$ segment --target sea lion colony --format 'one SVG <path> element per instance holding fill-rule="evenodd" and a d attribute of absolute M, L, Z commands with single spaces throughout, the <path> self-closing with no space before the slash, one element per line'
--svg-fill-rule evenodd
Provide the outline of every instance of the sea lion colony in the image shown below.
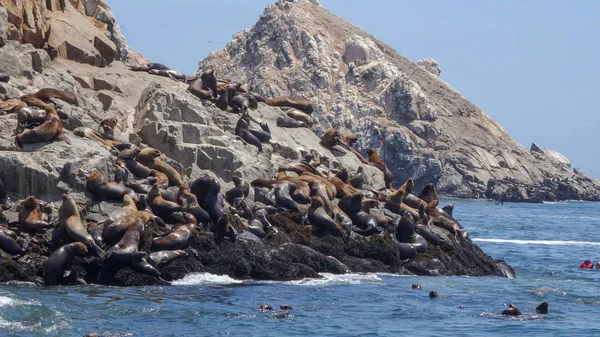
<path fill-rule="evenodd" d="M 467 233 L 452 216 L 453 204 L 439 209 L 439 199 L 433 187 L 428 184 L 417 196 L 413 192 L 414 182 L 410 179 L 397 189 L 392 188 L 390 171 L 374 149 L 368 149 L 368 161 L 352 145 L 358 139 L 352 135 L 343 136 L 334 128 L 326 130 L 320 141 L 327 148 L 353 152 L 364 165 L 372 165 L 384 172 L 386 189 L 376 190 L 369 185 L 361 166 L 355 174 L 343 168 L 337 172 L 323 171 L 320 162 L 308 154 L 300 161 L 281 165 L 276 176 L 270 180 L 258 179 L 248 182 L 236 176 L 233 180 L 236 187 L 223 193 L 217 180 L 208 175 L 187 182 L 174 167 L 161 159 L 161 152 L 152 148 L 139 148 L 118 139 L 114 129 L 119 122 L 112 116 L 100 121 L 96 132 L 88 127 L 74 130 L 76 136 L 89 138 L 110 148 L 117 168 L 114 179 L 103 176 L 97 171 L 88 172 L 87 190 L 93 195 L 95 202 L 105 201 L 122 205 L 101 222 L 86 222 L 80 213 L 85 210 L 68 194 L 63 195 L 57 218 L 51 206 L 41 206 L 36 196 L 29 196 L 20 203 L 18 219 L 4 219 L 7 224 L 0 227 L 0 250 L 16 259 L 26 253 L 31 236 L 37 232 L 52 230 L 52 239 L 49 244 L 53 252 L 44 264 L 44 283 L 48 285 L 86 283 L 74 273 L 67 273 L 76 255 L 95 256 L 106 264 L 131 267 L 139 272 L 161 278 L 160 268 L 174 259 L 203 252 L 191 251 L 188 246 L 191 238 L 199 232 L 212 232 L 217 243 L 223 240 L 235 241 L 240 232 L 247 231 L 261 239 L 278 229 L 268 219 L 283 211 L 299 212 L 304 223 L 314 234 L 339 236 L 346 240 L 352 236 L 388 236 L 396 245 L 401 259 L 413 259 L 430 245 L 446 250 L 450 240 L 458 243 L 468 238 Z M 249 113 L 261 103 L 273 106 L 291 108 L 277 120 L 278 127 L 309 127 L 312 123 L 312 105 L 308 100 L 294 97 L 265 98 L 252 90 L 249 84 L 235 84 L 227 79 L 217 79 L 213 69 L 206 70 L 200 76 L 190 77 L 174 71 L 161 64 L 150 63 L 129 68 L 133 71 L 143 71 L 189 83 L 188 91 L 200 99 L 210 101 L 223 110 L 240 115 L 234 134 L 261 151 L 263 143 L 268 143 L 271 137 L 267 124 L 256 121 Z M 15 140 L 17 146 L 27 143 L 70 141 L 62 132 L 62 120 L 67 118 L 58 99 L 69 104 L 79 104 L 74 93 L 46 88 L 20 99 L 0 103 L 0 108 L 19 117 Z M 0 199 L 6 211 L 10 206 L 10 200 L 0 181 Z M 152 228 L 151 244 L 141 247 L 148 228 Z M 452 235 L 440 235 L 441 231 L 433 231 L 434 225 L 446 230 Z M 249 201 L 250 186 L 255 190 L 254 202 Z M 259 128 L 251 128 L 251 122 L 259 124 Z"/>

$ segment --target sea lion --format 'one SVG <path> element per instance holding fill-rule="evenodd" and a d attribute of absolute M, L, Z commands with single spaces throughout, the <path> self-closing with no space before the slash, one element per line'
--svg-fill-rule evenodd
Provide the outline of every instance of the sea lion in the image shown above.
<path fill-rule="evenodd" d="M 107 259 L 117 261 L 123 263 L 129 263 L 135 260 L 141 259 L 145 254 L 138 251 L 139 242 L 141 234 L 144 230 L 144 223 L 137 221 L 136 223 L 128 227 L 120 241 L 109 250 L 106 255 Z"/>
<path fill-rule="evenodd" d="M 414 216 L 415 221 L 420 219 L 419 215 L 417 210 L 413 208 L 408 206 L 403 202 L 405 194 L 407 194 L 411 192 L 414 185 L 412 178 L 409 178 L 406 183 L 393 192 L 387 195 L 385 201 L 385 207 L 396 214 L 403 215 L 405 211 L 409 212 Z"/>
<path fill-rule="evenodd" d="M 521 316 L 522 314 L 519 308 L 516 306 L 512 304 L 509 304 L 508 308 L 507 308 L 500 314 L 502 315 L 517 316 Z"/>
<path fill-rule="evenodd" d="M 109 244 L 111 244 L 121 239 L 126 230 L 137 223 L 147 223 L 153 220 L 155 221 L 158 220 L 152 213 L 142 210 L 125 215 L 116 221 L 109 224 L 105 224 L 102 235 L 103 237 L 103 241 Z"/>
<path fill-rule="evenodd" d="M 110 116 L 102 119 L 98 127 L 98 132 L 101 136 L 107 140 L 115 140 L 114 135 L 114 129 L 119 121 L 114 117 Z"/>
<path fill-rule="evenodd" d="M 236 113 L 237 114 L 243 114 L 247 113 L 250 103 L 248 99 L 243 95 L 239 94 L 235 94 L 229 102 L 229 104 L 232 108 L 232 112 Z"/>
<path fill-rule="evenodd" d="M 350 179 L 349 183 L 354 187 L 358 189 L 363 189 L 366 179 L 366 175 L 365 175 L 363 166 L 359 166 L 356 173 L 353 178 Z"/>
<path fill-rule="evenodd" d="M 323 207 L 324 203 L 321 197 L 317 196 L 311 198 L 311 202 L 308 209 L 307 218 L 311 225 L 316 226 L 323 229 L 328 231 L 334 235 L 342 236 L 342 230 L 338 224 L 327 213 Z"/>
<path fill-rule="evenodd" d="M 198 200 L 201 207 L 208 212 L 214 225 L 217 224 L 218 220 L 225 216 L 224 208 L 224 200 L 220 193 L 220 186 L 219 182 L 211 178 L 208 182 L 208 190 L 203 201 L 201 203 L 199 198 Z"/>
<path fill-rule="evenodd" d="M 455 204 L 454 202 L 451 203 L 443 207 L 442 210 L 445 214 L 442 215 L 449 217 L 453 219 L 453 211 Z M 441 211 L 440 213 L 442 213 Z"/>
<path fill-rule="evenodd" d="M 233 176 L 232 180 L 235 186 L 233 189 L 228 190 L 225 194 L 225 198 L 230 204 L 236 208 L 244 201 L 249 194 L 249 184 L 239 177 Z"/>
<path fill-rule="evenodd" d="M 419 193 L 418 198 L 426 202 L 426 203 L 430 203 L 434 200 L 439 200 L 439 198 L 432 184 L 426 184 L 423 188 L 421 192 Z"/>
<path fill-rule="evenodd" d="M 256 101 L 259 102 L 266 103 L 266 100 L 263 95 L 260 94 L 253 91 L 249 91 L 251 92 L 247 93 L 255 97 Z"/>
<path fill-rule="evenodd" d="M 43 221 L 41 217 L 42 212 L 41 212 L 39 203 L 35 196 L 28 196 L 23 202 L 20 209 L 18 218 L 19 220 L 20 228 L 30 231 L 35 232 L 39 230 L 51 227 L 53 225 L 45 221 Z"/>
<path fill-rule="evenodd" d="M 169 186 L 180 186 L 183 184 L 183 180 L 180 175 L 173 167 L 162 160 L 158 159 L 161 155 L 161 152 L 153 148 L 147 148 L 142 150 L 136 155 L 134 159 L 139 163 L 151 169 L 159 171 L 163 173 L 168 177 L 169 181 Z"/>
<path fill-rule="evenodd" d="M 22 248 L 17 241 L 18 235 L 13 231 L 5 227 L 0 227 L 0 249 L 5 252 L 9 254 L 19 256 L 25 254 L 26 249 L 29 242 L 25 243 Z"/>
<path fill-rule="evenodd" d="M 299 211 L 298 205 L 296 203 L 292 198 L 290 194 L 297 188 L 293 184 L 286 182 L 282 182 L 276 186 L 273 190 L 275 197 L 276 206 L 295 211 Z"/>
<path fill-rule="evenodd" d="M 7 195 L 7 192 L 1 179 L 0 180 L 0 204 L 2 207 L 2 208 L 6 209 L 10 208 L 10 199 Z"/>
<path fill-rule="evenodd" d="M 75 242 L 63 246 L 58 249 L 43 263 L 44 273 L 44 284 L 47 286 L 57 285 L 62 277 L 65 271 L 71 267 L 75 255 L 84 255 L 88 253 L 87 246 L 80 242 Z"/>
<path fill-rule="evenodd" d="M 427 204 L 426 202 L 412 194 L 413 193 L 405 193 L 405 194 L 402 201 L 408 206 L 415 209 L 419 209 L 422 205 L 424 208 Z"/>
<path fill-rule="evenodd" d="M 173 228 L 167 235 L 153 239 L 151 249 L 155 251 L 174 250 L 184 249 L 188 246 L 191 236 L 195 234 L 197 223 L 196 219 L 190 213 L 183 213 L 184 223 L 176 225 Z"/>
<path fill-rule="evenodd" d="M 50 101 L 54 98 L 57 98 L 72 105 L 78 106 L 78 100 L 74 93 L 57 89 L 51 88 L 43 88 L 33 94 L 28 94 L 21 97 L 21 100 L 25 101 L 30 98 L 36 98 L 40 100 L 45 102 Z M 37 107 L 44 108 L 43 106 L 39 106 Z"/>
<path fill-rule="evenodd" d="M 548 314 L 549 310 L 548 309 L 548 302 L 546 301 L 544 301 L 536 307 L 535 311 L 538 313 L 543 314 Z"/>
<path fill-rule="evenodd" d="M 293 118 L 286 115 L 280 115 L 276 120 L 276 124 L 278 127 L 291 128 L 295 128 L 308 127 L 306 123 L 302 121 L 299 121 Z"/>
<path fill-rule="evenodd" d="M 254 136 L 249 130 L 249 124 L 243 116 L 238 119 L 235 130 L 235 135 L 240 137 L 244 141 L 257 147 L 259 153 L 263 151 L 262 145 L 259 139 Z"/>
<path fill-rule="evenodd" d="M 8 112 L 16 112 L 28 106 L 26 102 L 24 102 L 19 99 L 9 99 L 9 100 L 1 102 L 0 103 L 0 110 L 2 110 Z"/>
<path fill-rule="evenodd" d="M 178 258 L 186 257 L 190 254 L 183 250 L 164 250 L 166 251 L 161 251 L 150 254 L 147 260 L 152 265 L 156 268 L 161 267 L 159 266 L 165 265 L 174 260 Z"/>
<path fill-rule="evenodd" d="M 62 199 L 62 204 L 58 210 L 59 216 L 59 227 L 56 228 L 53 234 L 53 239 L 66 231 L 69 237 L 75 242 L 80 242 L 86 245 L 89 250 L 93 250 L 98 257 L 104 257 L 105 254 L 101 247 L 96 244 L 93 238 L 87 231 L 82 224 L 78 208 L 74 200 L 66 194 L 63 194 Z"/>
<path fill-rule="evenodd" d="M 340 179 L 336 177 L 332 177 L 334 178 L 329 178 L 328 181 L 332 183 L 335 186 L 336 190 L 336 195 L 335 197 L 340 199 L 347 195 L 351 195 L 355 194 L 360 193 L 356 188 L 351 185 L 345 183 Z"/>
<path fill-rule="evenodd" d="M 376 150 L 372 148 L 368 148 L 370 149 L 367 149 L 367 154 L 369 157 L 369 161 L 382 171 L 384 174 L 384 181 L 386 188 L 391 189 L 392 189 L 392 185 L 391 185 L 393 178 L 393 176 L 391 172 L 387 167 L 383 161 L 379 156 Z"/>
<path fill-rule="evenodd" d="M 73 132 L 76 136 L 93 140 L 98 142 L 108 147 L 113 148 L 119 150 L 126 149 L 132 146 L 129 144 L 125 144 L 119 141 L 110 140 L 105 138 L 99 133 L 90 128 L 84 127 L 79 127 L 75 129 L 74 128 Z"/>
<path fill-rule="evenodd" d="M 128 195 L 133 198 L 137 200 L 137 196 L 132 189 L 114 182 L 106 182 L 101 176 L 98 170 L 94 169 L 88 177 L 86 186 L 88 190 L 101 200 L 112 200 L 123 201 L 124 195 Z"/>
<path fill-rule="evenodd" d="M 95 243 L 100 247 L 104 246 L 103 245 L 102 229 L 97 223 L 93 222 L 89 222 L 88 225 L 87 229 L 90 234 L 94 240 Z"/>
<path fill-rule="evenodd" d="M 252 87 L 251 85 L 247 83 L 242 83 L 244 84 L 238 84 L 237 86 L 237 90 L 243 93 L 248 93 L 252 91 Z"/>
<path fill-rule="evenodd" d="M 248 107 L 253 110 L 256 110 L 258 107 L 258 102 L 257 98 L 253 95 L 246 93 L 242 93 L 241 95 L 245 97 L 248 101 Z"/>
<path fill-rule="evenodd" d="M 422 290 L 422 287 L 420 285 L 416 284 L 412 284 L 412 289 L 415 290 Z"/>
<path fill-rule="evenodd" d="M 172 214 L 175 212 L 180 212 L 182 208 L 180 205 L 174 202 L 165 200 L 162 196 L 159 188 L 155 183 L 148 194 L 147 199 L 148 204 L 152 210 L 152 211 L 166 222 L 170 222 L 172 218 Z"/>
<path fill-rule="evenodd" d="M 17 123 L 20 128 L 17 129 L 17 133 L 21 132 L 28 126 L 43 124 L 47 117 L 47 114 L 45 110 L 26 107 L 20 108 L 17 112 Z M 57 113 L 61 119 L 67 119 L 70 117 L 58 108 Z"/>
<path fill-rule="evenodd" d="M 312 118 L 307 114 L 298 110 L 288 110 L 286 113 L 287 116 L 299 122 L 303 122 L 308 127 L 312 127 L 313 123 Z"/>
<path fill-rule="evenodd" d="M 200 77 L 202 81 L 203 88 L 207 89 L 211 92 L 212 98 L 216 99 L 217 97 L 217 79 L 215 76 L 215 72 L 213 68 L 209 68 L 205 70 L 204 70 Z"/>
<path fill-rule="evenodd" d="M 312 183 L 317 182 L 321 183 L 321 184 L 325 185 L 328 199 L 333 200 L 337 194 L 337 190 L 334 184 L 332 184 L 329 180 L 324 177 L 320 175 L 314 174 L 310 172 L 303 172 L 298 179 L 302 181 L 306 181 L 310 185 L 312 191 Z"/>
<path fill-rule="evenodd" d="M 135 201 L 130 195 L 126 194 L 122 197 L 123 205 L 121 208 L 114 211 L 109 214 L 108 219 L 110 223 L 114 222 L 119 220 L 125 216 L 133 213 L 139 210 L 138 209 Z"/>
<path fill-rule="evenodd" d="M 140 178 L 147 178 L 151 173 L 151 169 L 144 165 L 134 160 L 137 155 L 142 151 L 137 148 L 133 149 L 125 150 L 119 152 L 116 163 L 118 165 L 123 166 L 136 176 Z"/>
<path fill-rule="evenodd" d="M 310 195 L 313 196 L 317 196 L 321 197 L 323 203 L 323 207 L 327 213 L 328 215 L 333 216 L 332 208 L 330 199 L 327 192 L 327 188 L 325 185 L 318 181 L 313 181 L 315 182 L 309 183 L 309 184 L 311 188 L 311 191 Z"/>
<path fill-rule="evenodd" d="M 308 100 L 303 98 L 286 96 L 281 97 L 268 99 L 265 103 L 270 106 L 285 107 L 289 107 L 294 108 L 308 114 L 312 114 L 313 110 L 312 103 Z"/>
<path fill-rule="evenodd" d="M 188 87 L 187 91 L 191 93 L 195 96 L 201 99 L 204 99 L 209 100 L 213 98 L 213 94 L 210 90 L 206 89 L 203 87 L 203 83 L 201 78 L 198 78 L 190 83 Z"/>
<path fill-rule="evenodd" d="M 350 235 L 352 231 L 353 223 L 351 218 L 344 212 L 340 209 L 338 205 L 332 203 L 332 208 L 333 216 L 335 221 L 340 224 L 345 231 L 347 235 Z"/>
<path fill-rule="evenodd" d="M 196 219 L 199 224 L 207 225 L 211 222 L 211 218 L 209 213 L 204 209 L 200 205 L 195 194 L 191 193 L 189 185 L 186 182 L 180 189 L 177 199 L 182 208 L 182 211 L 192 214 Z"/>
<path fill-rule="evenodd" d="M 349 174 L 347 169 L 343 168 L 341 170 L 336 173 L 334 177 L 339 179 L 344 183 L 348 184 L 349 182 Z"/>
<path fill-rule="evenodd" d="M 249 129 L 250 133 L 256 137 L 261 143 L 268 143 L 271 139 L 271 132 L 267 123 L 260 123 L 261 130 L 254 129 L 249 127 Z"/>
<path fill-rule="evenodd" d="M 218 91 L 218 98 L 215 103 L 216 106 L 223 111 L 227 111 L 229 104 L 227 90 L 224 88 L 219 88 Z"/>
<path fill-rule="evenodd" d="M 266 232 L 270 229 L 275 227 L 268 221 L 267 216 L 267 211 L 263 208 L 258 208 L 254 210 L 252 219 L 251 219 L 248 230 L 260 238 L 264 238 L 266 236 Z"/>
<path fill-rule="evenodd" d="M 147 71 L 155 69 L 158 70 L 169 70 L 170 68 L 160 63 L 145 63 L 147 64 L 134 65 L 130 65 L 129 68 L 132 71 Z"/>
<path fill-rule="evenodd" d="M 437 292 L 432 290 L 431 292 L 430 290 L 429 297 L 432 298 L 436 298 L 438 297 L 438 293 Z"/>
<path fill-rule="evenodd" d="M 161 76 L 166 77 L 168 77 L 176 81 L 181 81 L 185 82 L 187 78 L 188 77 L 184 74 L 180 72 L 173 70 L 170 69 L 166 70 L 154 69 L 150 69 L 148 72 L 149 74 Z"/>
<path fill-rule="evenodd" d="M 278 172 L 290 171 L 300 175 L 305 172 L 308 172 L 321 176 L 321 173 L 316 170 L 313 166 L 308 163 L 304 161 L 300 161 L 302 162 L 294 162 L 280 165 L 278 169 Z"/>
<path fill-rule="evenodd" d="M 151 169 L 151 176 L 156 177 L 155 182 L 161 189 L 167 189 L 169 186 L 169 180 L 168 176 L 164 173 L 160 171 L 154 170 L 156 169 Z"/>
<path fill-rule="evenodd" d="M 49 142 L 56 139 L 60 140 L 64 140 L 67 144 L 71 144 L 70 140 L 64 135 L 61 120 L 53 106 L 46 105 L 45 110 L 47 117 L 43 124 L 30 130 L 23 131 L 16 136 L 15 140 L 16 144 L 19 148 L 25 143 Z"/>
<path fill-rule="evenodd" d="M 341 140 L 346 146 L 351 147 L 352 147 L 355 142 L 358 141 L 358 137 L 352 134 L 346 134 L 348 135 L 344 135 Z"/>
<path fill-rule="evenodd" d="M 417 253 L 425 253 L 427 250 L 427 241 L 422 237 L 418 234 L 415 233 L 414 228 L 415 226 L 414 219 L 409 212 L 405 212 L 396 226 L 396 239 L 401 243 L 406 243 L 412 245 Z"/>
<path fill-rule="evenodd" d="M 142 255 L 138 254 L 134 254 L 132 259 L 130 262 L 130 267 L 133 269 L 145 274 L 156 277 L 162 281 L 169 283 L 169 282 L 161 278 L 161 274 L 152 264 L 148 262 L 146 257 Z"/>
<path fill-rule="evenodd" d="M 383 230 L 377 226 L 377 220 L 367 212 L 362 211 L 362 200 L 363 196 L 360 194 L 355 194 L 353 195 L 348 195 L 339 200 L 338 207 L 349 216 L 352 221 L 353 226 L 352 230 L 364 236 L 368 236 L 374 234 L 381 233 Z"/>
<path fill-rule="evenodd" d="M 447 217 L 440 214 L 437 208 L 440 200 L 435 200 L 425 206 L 425 211 L 429 218 L 427 225 L 429 228 L 432 224 L 438 227 L 443 228 L 447 230 L 454 235 L 454 239 L 458 242 L 458 237 L 468 238 L 468 233 L 462 226 L 452 219 Z"/>
<path fill-rule="evenodd" d="M 321 142 L 325 147 L 332 148 L 338 145 L 347 150 L 349 150 L 349 148 L 340 140 L 341 136 L 339 132 L 334 128 L 329 128 L 331 129 L 327 129 L 321 137 Z"/>

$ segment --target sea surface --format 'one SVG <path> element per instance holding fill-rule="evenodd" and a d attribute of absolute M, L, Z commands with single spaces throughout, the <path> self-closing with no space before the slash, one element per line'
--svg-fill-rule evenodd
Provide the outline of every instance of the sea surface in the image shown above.
<path fill-rule="evenodd" d="M 39 287 L 31 285 L 0 285 L 0 336 L 82 336 L 92 331 L 109 336 L 206 336 L 223 335 L 246 336 L 490 336 L 600 336 L 600 270 L 579 270 L 579 264 L 584 260 L 600 261 L 600 203 L 573 202 L 563 203 L 497 205 L 491 201 L 451 200 L 456 202 L 454 216 L 470 231 L 470 236 L 487 254 L 497 259 L 505 259 L 516 271 L 516 279 L 489 277 L 414 277 L 377 274 L 322 275 L 323 279 L 308 279 L 291 282 L 264 282 L 235 280 L 225 276 L 205 274 L 190 275 L 169 287 L 120 288 L 97 286 L 55 287 Z M 516 304 L 525 315 L 519 318 L 509 318 L 498 315 L 510 303 Z M 549 315 L 536 314 L 534 308 L 543 301 L 549 301 Z M 277 319 L 280 304 L 292 305 L 289 316 Z M 258 308 L 263 303 L 270 303 L 276 311 L 262 313 Z M 434 299 L 428 297 L 429 290 L 436 290 L 440 296 Z M 410 289 L 413 283 L 421 284 L 423 291 Z"/>

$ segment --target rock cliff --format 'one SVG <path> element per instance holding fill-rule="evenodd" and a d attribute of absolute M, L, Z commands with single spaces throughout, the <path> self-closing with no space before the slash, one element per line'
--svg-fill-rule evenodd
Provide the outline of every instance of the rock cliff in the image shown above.
<path fill-rule="evenodd" d="M 272 179 L 281 164 L 299 160 L 304 153 L 311 153 L 321 164 L 319 169 L 327 171 L 345 168 L 352 174 L 362 167 L 369 185 L 378 190 L 384 186 L 383 173 L 377 168 L 363 164 L 351 153 L 334 151 L 323 146 L 314 131 L 308 128 L 279 128 L 276 119 L 285 113 L 282 109 L 260 104 L 251 114 L 268 125 L 271 131 L 271 139 L 262 153 L 233 134 L 238 115 L 219 110 L 212 101 L 201 100 L 186 91 L 187 85 L 169 78 L 129 70 L 123 62 L 135 64 L 148 61 L 128 48 L 106 3 L 101 0 L 73 1 L 24 1 L 0 0 L 0 70 L 11 76 L 8 82 L 0 82 L 0 99 L 3 103 L 37 91 L 42 88 L 54 88 L 74 93 L 79 104 L 59 102 L 68 118 L 63 120 L 64 131 L 71 144 L 61 141 L 26 144 L 19 150 L 14 141 L 19 116 L 10 111 L 0 115 L 0 179 L 13 204 L 1 206 L 0 228 L 17 227 L 20 201 L 29 195 L 35 195 L 43 204 L 44 219 L 56 224 L 61 194 L 70 193 L 82 214 L 82 221 L 102 223 L 121 204 L 100 201 L 86 189 L 87 176 L 95 169 L 109 181 L 116 175 L 115 151 L 91 139 L 78 137 L 76 129 L 85 127 L 96 130 L 100 121 L 109 116 L 117 118 L 116 138 L 140 147 L 153 146 L 163 153 L 161 158 L 177 170 L 187 182 L 206 174 L 214 175 L 221 185 L 222 193 L 233 186 L 232 177 Z M 388 232 L 364 237 L 355 233 L 343 238 L 326 235 L 304 224 L 304 214 L 297 212 L 278 212 L 267 217 L 277 229 L 261 239 L 245 230 L 230 212 L 228 220 L 239 232 L 235 242 L 215 240 L 213 232 L 201 231 L 191 238 L 189 255 L 159 269 L 165 279 L 178 279 L 192 272 L 225 273 L 233 277 L 278 280 L 317 276 L 318 272 L 344 273 L 349 271 L 429 275 L 515 276 L 505 263 L 491 259 L 467 238 L 456 239 L 446 230 L 437 227 L 434 233 L 446 243 L 442 246 L 429 245 L 426 252 L 408 260 L 402 259 L 397 243 L 391 239 Z M 8 256 L 0 251 L 0 281 L 17 280 L 39 282 L 43 274 L 43 263 L 55 248 L 48 244 L 51 230 L 29 233 L 15 228 L 18 244 L 28 247 L 22 256 Z M 100 257 L 76 257 L 72 271 L 87 282 L 120 285 L 160 284 L 161 280 L 135 271 L 128 267 L 117 269 Z M 350 51 L 346 57 L 356 59 L 374 57 L 375 49 L 365 49 L 362 57 L 360 46 L 373 44 L 357 39 L 359 49 Z M 146 227 L 138 248 L 146 252 L 156 228 Z M 434 118 L 436 113 L 433 106 L 417 113 L 425 118 Z M 252 206 L 261 204 L 252 190 L 246 201 Z M 436 64 L 428 61 L 422 65 L 435 72 Z M 397 133 L 389 141 L 402 142 L 401 134 Z M 228 70 L 218 65 L 216 72 L 226 74 Z M 318 54 L 305 54 L 302 58 L 311 59 Z M 372 124 L 376 133 L 383 124 Z M 434 132 L 424 123 L 424 132 Z M 273 85 L 270 96 L 279 92 Z M 321 124 L 325 115 L 317 114 Z M 383 123 L 383 117 L 371 123 Z M 376 211 L 383 212 L 380 203 Z M 320 105 L 322 98 L 315 96 Z"/>
<path fill-rule="evenodd" d="M 332 126 L 343 131 L 350 131 L 360 138 L 355 145 L 363 154 L 367 148 L 376 148 L 394 175 L 394 186 L 401 184 L 408 178 L 413 178 L 418 187 L 433 182 L 441 193 L 466 198 L 489 198 L 522 201 L 565 200 L 570 199 L 599 200 L 600 182 L 573 170 L 565 157 L 552 150 L 527 150 L 510 138 L 503 128 L 440 78 L 440 65 L 431 58 L 414 63 L 398 54 L 389 46 L 322 7 L 317 0 L 280 0 L 265 10 L 253 28 L 236 33 L 223 50 L 212 53 L 199 63 L 200 70 L 210 66 L 219 69 L 219 76 L 250 83 L 264 96 L 294 95 L 312 99 L 315 104 L 314 122 L 318 133 Z M 519 196 L 514 198 L 507 191 L 514 188 L 520 189 Z"/>

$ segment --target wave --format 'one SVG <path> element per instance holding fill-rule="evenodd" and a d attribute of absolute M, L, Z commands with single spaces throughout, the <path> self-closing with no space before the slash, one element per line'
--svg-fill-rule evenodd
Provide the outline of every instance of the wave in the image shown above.
<path fill-rule="evenodd" d="M 219 275 L 203 272 L 201 273 L 195 273 L 187 275 L 183 278 L 172 282 L 173 285 L 207 285 L 232 284 L 238 284 L 244 281 L 234 279 L 226 275 Z"/>
<path fill-rule="evenodd" d="M 35 305 L 40 305 L 40 303 L 32 300 L 28 301 L 19 300 L 14 298 L 4 296 L 0 296 L 0 308 L 3 307 L 14 306 Z"/>
<path fill-rule="evenodd" d="M 527 240 L 507 239 L 485 238 L 473 238 L 472 241 L 479 242 L 507 243 L 520 244 L 527 244 L 550 245 L 570 245 L 591 246 L 595 246 L 600 245 L 600 242 L 575 241 L 550 240 Z"/>
<path fill-rule="evenodd" d="M 293 281 L 283 282 L 287 284 L 310 286 L 318 286 L 341 285 L 353 285 L 376 284 L 383 284 L 382 279 L 376 274 L 340 274 L 320 273 L 321 278 L 309 278 Z"/>

